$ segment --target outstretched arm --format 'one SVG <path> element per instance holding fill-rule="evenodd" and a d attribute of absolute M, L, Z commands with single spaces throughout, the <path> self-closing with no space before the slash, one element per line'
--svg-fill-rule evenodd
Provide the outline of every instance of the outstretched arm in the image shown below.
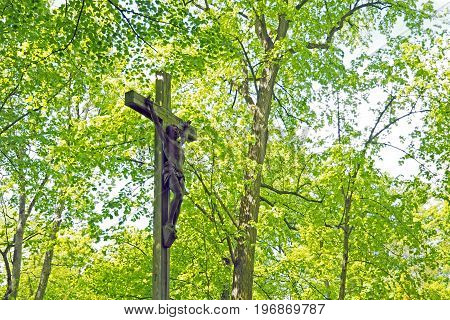
<path fill-rule="evenodd" d="M 187 139 L 187 131 L 190 125 L 190 121 L 186 121 L 188 122 L 182 122 L 181 127 L 181 145 L 183 145 Z"/>
<path fill-rule="evenodd" d="M 147 97 L 145 100 L 145 105 L 149 107 L 151 117 L 156 126 L 156 130 L 162 142 L 166 141 L 165 140 L 165 135 L 158 116 L 156 114 L 153 107 L 153 102 L 151 102 Z"/>

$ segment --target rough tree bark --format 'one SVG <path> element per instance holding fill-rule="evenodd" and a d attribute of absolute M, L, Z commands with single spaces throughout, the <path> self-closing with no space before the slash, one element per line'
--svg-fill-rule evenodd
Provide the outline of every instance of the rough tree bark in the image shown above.
<path fill-rule="evenodd" d="M 8 256 L 9 250 L 11 247 L 9 244 L 4 251 L 0 251 L 0 253 L 2 256 L 5 266 L 6 275 L 7 279 L 7 288 L 5 293 L 3 297 L 4 300 L 8 300 L 8 298 L 12 291 L 12 277 L 9 260 L 8 261 Z"/>
<path fill-rule="evenodd" d="M 344 198 L 344 208 L 342 220 L 340 227 L 343 231 L 343 240 L 341 268 L 340 279 L 339 300 L 344 300 L 346 293 L 346 285 L 347 275 L 349 256 L 349 241 L 353 226 L 350 225 L 350 218 L 351 209 L 353 198 L 353 193 L 355 189 L 355 181 L 361 168 L 361 163 L 357 163 L 357 164 L 353 172 L 349 178 L 347 190 L 345 192 L 343 187 L 342 190 L 342 194 Z M 363 155 L 365 152 L 363 150 Z"/>
<path fill-rule="evenodd" d="M 16 231 L 14 235 L 14 239 L 13 243 L 14 247 L 12 264 L 11 281 L 11 290 L 6 290 L 10 294 L 5 294 L 4 298 L 5 300 L 12 299 L 16 299 L 18 294 L 19 287 L 21 274 L 22 260 L 24 238 L 24 234 L 27 221 L 41 193 L 43 188 L 47 182 L 49 177 L 50 176 L 46 175 L 37 190 L 34 196 L 26 208 L 27 195 L 26 197 L 26 191 L 24 187 L 21 188 L 19 196 L 19 216 Z"/>
<path fill-rule="evenodd" d="M 50 241 L 50 248 L 46 251 L 42 268 L 40 278 L 39 284 L 35 296 L 35 300 L 43 300 L 46 290 L 52 266 L 52 261 L 54 252 L 55 242 L 61 225 L 62 219 L 62 215 L 64 208 L 64 204 L 60 204 L 56 210 L 56 215 L 50 235 L 49 239 Z"/>
<path fill-rule="evenodd" d="M 245 58 L 247 67 L 251 72 L 257 96 L 257 100 L 255 104 L 248 90 L 248 79 L 241 92 L 247 103 L 253 110 L 253 117 L 252 133 L 256 140 L 249 148 L 248 157 L 257 165 L 246 170 L 244 174 L 245 186 L 244 192 L 240 202 L 239 225 L 239 235 L 237 239 L 237 244 L 234 265 L 232 299 L 252 299 L 252 291 L 255 247 L 257 233 L 254 224 L 258 219 L 262 171 L 266 150 L 268 134 L 267 129 L 270 112 L 274 86 L 280 66 L 281 57 L 273 54 L 274 42 L 281 40 L 286 37 L 289 24 L 284 14 L 279 14 L 279 23 L 276 31 L 271 33 L 277 37 L 272 41 L 267 28 L 264 15 L 256 16 L 254 25 L 256 33 L 263 47 L 266 57 L 262 63 L 264 67 L 258 86 L 256 76 L 251 61 L 242 43 L 240 42 Z M 375 9 L 380 11 L 392 7 L 392 3 L 385 3 L 381 1 L 373 1 L 361 3 L 357 0 L 342 15 L 329 30 L 324 41 L 317 43 L 307 43 L 305 48 L 325 50 L 329 49 L 335 36 L 346 24 L 351 16 L 364 9 Z M 295 6 L 295 10 L 301 10 L 310 0 L 302 0 Z M 347 243 L 351 230 L 350 226 L 347 233 Z"/>
<path fill-rule="evenodd" d="M 232 299 L 240 299 L 245 300 L 252 299 L 253 271 L 254 270 L 255 248 L 257 231 L 254 225 L 258 220 L 260 201 L 260 193 L 262 174 L 262 167 L 265 158 L 268 136 L 268 122 L 270 113 L 275 81 L 280 67 L 280 59 L 275 59 L 271 61 L 265 62 L 260 83 L 257 89 L 257 99 L 256 103 L 252 103 L 252 99 L 248 94 L 245 98 L 253 112 L 253 116 L 252 133 L 255 138 L 255 142 L 249 146 L 248 154 L 248 158 L 256 164 L 245 171 L 244 176 L 245 190 L 240 202 L 239 225 L 239 234 L 237 242 L 233 274 L 232 295 Z M 255 23 L 255 31 L 266 53 L 272 51 L 274 47 L 274 42 L 270 37 L 267 30 L 264 16 L 257 16 Z M 288 29 L 288 22 L 283 15 L 280 15 L 276 41 L 285 37 Z"/>
<path fill-rule="evenodd" d="M 345 298 L 346 290 L 347 269 L 348 265 L 349 255 L 349 241 L 351 230 L 351 226 L 349 225 L 350 215 L 350 211 L 352 199 L 352 194 L 345 198 L 344 217 L 343 225 L 341 227 L 343 231 L 343 246 L 341 266 L 340 281 L 339 300 L 343 300 Z"/>
<path fill-rule="evenodd" d="M 21 270 L 22 256 L 23 243 L 24 233 L 25 228 L 28 217 L 26 210 L 26 195 L 23 189 L 19 197 L 19 217 L 16 231 L 14 237 L 14 247 L 12 265 L 12 281 L 10 293 L 9 295 L 5 295 L 5 299 L 16 299 L 18 293 L 18 289 L 20 281 Z"/>

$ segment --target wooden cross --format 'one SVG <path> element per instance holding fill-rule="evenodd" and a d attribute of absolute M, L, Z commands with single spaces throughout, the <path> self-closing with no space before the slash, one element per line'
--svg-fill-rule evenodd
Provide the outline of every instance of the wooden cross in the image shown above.
<path fill-rule="evenodd" d="M 163 150 L 162 142 L 159 137 L 155 129 L 155 138 L 154 142 L 155 146 L 154 183 L 154 195 L 153 244 L 153 260 L 152 283 L 152 296 L 153 300 L 165 300 L 169 299 L 170 249 L 163 246 L 163 226 L 167 223 L 169 216 L 169 187 L 163 188 L 163 166 L 166 160 Z M 157 74 L 156 81 L 156 97 L 153 103 L 153 108 L 160 121 L 163 128 L 169 125 L 179 125 L 183 120 L 171 113 L 170 108 L 170 86 L 171 78 L 169 74 L 163 72 Z M 130 91 L 125 94 L 125 105 L 129 107 L 152 120 L 149 107 L 145 103 L 145 97 L 133 91 Z M 196 140 L 196 131 L 194 127 L 189 126 L 187 133 L 187 141 L 192 141 Z"/>

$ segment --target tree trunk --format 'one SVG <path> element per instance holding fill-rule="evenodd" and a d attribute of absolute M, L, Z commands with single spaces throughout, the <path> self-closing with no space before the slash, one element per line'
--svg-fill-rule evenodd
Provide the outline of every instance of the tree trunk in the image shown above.
<path fill-rule="evenodd" d="M 19 217 L 18 224 L 16 232 L 14 236 L 14 248 L 12 266 L 12 281 L 11 290 L 9 295 L 5 295 L 5 299 L 16 299 L 17 297 L 20 280 L 22 259 L 23 241 L 25 227 L 28 216 L 25 208 L 26 202 L 26 196 L 24 192 L 22 192 L 19 197 Z"/>
<path fill-rule="evenodd" d="M 12 279 L 11 291 L 9 295 L 5 294 L 5 299 L 16 299 L 18 294 L 21 273 L 24 236 L 25 229 L 27 220 L 31 213 L 38 199 L 43 188 L 47 182 L 50 176 L 47 173 L 37 190 L 34 196 L 26 209 L 26 192 L 25 187 L 22 186 L 20 189 L 19 200 L 19 217 L 13 243 L 14 247 L 13 257 L 12 264 L 12 268 L 11 281 Z"/>
<path fill-rule="evenodd" d="M 265 157 L 268 137 L 268 122 L 270 113 L 275 81 L 280 67 L 280 62 L 278 58 L 265 63 L 257 93 L 257 100 L 255 105 L 251 103 L 252 100 L 247 91 L 246 101 L 250 103 L 250 107 L 253 111 L 253 115 L 252 134 L 256 141 L 249 146 L 248 157 L 254 164 L 245 170 L 244 177 L 245 190 L 240 202 L 239 225 L 239 234 L 237 242 L 233 273 L 232 295 L 232 299 L 247 300 L 252 299 L 253 276 L 255 256 L 255 249 L 257 233 L 255 225 L 258 220 L 260 201 L 260 192 L 262 176 L 262 170 Z M 274 47 L 274 42 L 270 37 L 267 29 L 264 16 L 257 16 L 255 22 L 255 31 L 266 53 L 269 53 Z M 284 15 L 280 15 L 277 33 L 277 40 L 285 38 L 288 28 L 288 23 Z M 252 70 L 252 66 L 248 64 L 248 68 Z"/>
<path fill-rule="evenodd" d="M 35 300 L 42 300 L 44 297 L 52 267 L 52 262 L 54 251 L 55 244 L 62 220 L 62 214 L 64 209 L 64 205 L 60 204 L 56 211 L 56 219 L 53 225 L 50 236 L 50 248 L 46 251 L 42 268 L 40 278 L 39 284 L 35 296 Z"/>
<path fill-rule="evenodd" d="M 233 272 L 233 281 L 232 298 L 245 300 L 252 299 L 252 291 L 255 250 L 257 231 L 254 225 L 258 220 L 260 201 L 260 193 L 262 174 L 262 167 L 264 160 L 266 151 L 268 135 L 268 123 L 273 93 L 274 82 L 279 68 L 277 64 L 266 68 L 264 72 L 265 76 L 261 83 L 259 90 L 258 99 L 254 111 L 252 132 L 256 140 L 255 143 L 250 146 L 248 156 L 255 163 L 254 167 L 247 169 L 245 173 L 245 190 L 241 200 L 239 219 L 240 236 L 238 238 L 236 250 L 236 259 Z"/>
<path fill-rule="evenodd" d="M 9 260 L 8 259 L 8 253 L 10 248 L 9 246 L 4 250 L 6 251 L 0 251 L 0 255 L 1 254 L 4 261 L 6 274 L 7 280 L 7 288 L 3 298 L 4 300 L 8 300 L 8 298 L 12 291 L 12 277 Z"/>
<path fill-rule="evenodd" d="M 351 203 L 352 201 L 351 195 L 345 199 L 344 218 L 344 223 L 342 227 L 343 233 L 343 247 L 341 267 L 340 280 L 339 300 L 343 300 L 345 298 L 346 290 L 347 271 L 349 256 L 349 239 L 351 231 L 351 227 L 349 225 Z"/>
<path fill-rule="evenodd" d="M 344 228 L 343 246 L 342 261 L 341 266 L 340 283 L 339 300 L 343 300 L 345 297 L 346 282 L 347 274 L 348 259 L 349 257 L 348 253 L 349 251 L 349 238 L 350 232 L 347 231 L 347 227 L 345 230 Z"/>

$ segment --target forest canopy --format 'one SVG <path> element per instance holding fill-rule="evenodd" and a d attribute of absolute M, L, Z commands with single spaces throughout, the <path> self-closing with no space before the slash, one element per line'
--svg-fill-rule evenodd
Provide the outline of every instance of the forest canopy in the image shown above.
<path fill-rule="evenodd" d="M 449 101 L 450 91 L 448 7 L 439 1 L 387 0 L 181 0 L 54 0 L 0 0 L 0 293 L 3 299 L 152 299 L 152 253 L 154 124 L 124 105 L 125 91 L 134 90 L 145 96 L 155 97 L 155 73 L 163 71 L 172 76 L 171 101 L 173 113 L 195 125 L 199 139 L 185 146 L 186 160 L 184 167 L 186 190 L 178 225 L 178 238 L 171 249 L 170 293 L 171 299 L 450 299 L 449 218 Z"/>

